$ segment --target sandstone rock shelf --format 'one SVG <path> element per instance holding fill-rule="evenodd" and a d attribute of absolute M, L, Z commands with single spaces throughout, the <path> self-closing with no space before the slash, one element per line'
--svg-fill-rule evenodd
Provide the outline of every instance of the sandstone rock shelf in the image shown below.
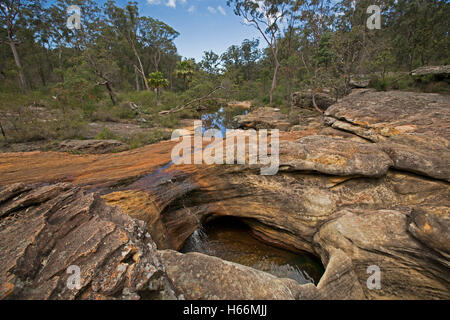
<path fill-rule="evenodd" d="M 347 97 L 327 109 L 323 120 L 333 128 L 287 132 L 280 135 L 280 171 L 275 176 L 261 176 L 257 167 L 238 165 L 168 165 L 173 142 L 163 142 L 132 151 L 103 155 L 73 155 L 61 153 L 9 153 L 0 155 L 0 257 L 3 268 L 0 272 L 0 298 L 99 299 L 154 298 L 182 299 L 450 299 L 450 232 L 449 97 L 441 95 L 362 90 Z M 326 269 L 317 286 L 279 278 L 257 270 L 198 253 L 181 254 L 176 251 L 203 222 L 215 216 L 234 216 L 246 220 L 253 232 L 264 240 L 294 251 L 306 251 L 319 256 Z M 382 277 L 380 289 L 372 290 L 367 287 L 367 268 L 372 265 L 379 266 Z M 80 266 L 81 289 L 67 289 L 67 269 L 70 265 Z"/>

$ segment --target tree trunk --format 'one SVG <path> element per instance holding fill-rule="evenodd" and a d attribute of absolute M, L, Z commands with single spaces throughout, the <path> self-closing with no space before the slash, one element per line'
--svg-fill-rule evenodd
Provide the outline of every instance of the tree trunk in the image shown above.
<path fill-rule="evenodd" d="M 105 85 L 108 91 L 110 97 L 113 104 L 114 105 L 116 105 L 117 102 L 111 85 L 109 81 L 105 81 Z"/>
<path fill-rule="evenodd" d="M 135 69 L 135 74 L 136 90 L 139 91 L 140 91 L 140 87 L 139 78 L 138 72 L 136 67 L 135 65 L 134 71 Z"/>
<path fill-rule="evenodd" d="M 313 89 L 312 94 L 312 102 L 314 107 L 319 113 L 323 113 L 323 110 L 322 110 L 318 107 L 316 102 L 315 99 L 315 92 Z"/>
<path fill-rule="evenodd" d="M 62 49 L 60 40 L 59 39 L 57 43 L 58 47 L 58 67 L 61 73 L 61 81 L 63 82 L 65 81 L 64 77 L 64 73 L 62 72 L 63 68 L 62 59 Z"/>
<path fill-rule="evenodd" d="M 157 107 L 158 105 L 158 88 L 156 88 L 154 89 L 155 93 L 155 101 Z"/>
<path fill-rule="evenodd" d="M 6 134 L 5 133 L 2 125 L 0 121 L 0 130 L 2 134 L 2 135 L 6 141 Z"/>
<path fill-rule="evenodd" d="M 144 69 L 141 60 L 133 43 L 131 42 L 132 49 L 134 54 L 137 59 L 139 64 L 139 68 L 138 69 L 142 76 L 145 87 L 147 91 L 150 91 L 150 88 L 148 84 L 146 79 Z"/>
<path fill-rule="evenodd" d="M 277 76 L 278 70 L 280 66 L 280 65 L 277 58 L 275 58 L 275 67 L 273 75 L 272 83 L 269 96 L 269 101 L 271 105 L 273 101 L 273 94 L 276 87 L 277 81 Z"/>
<path fill-rule="evenodd" d="M 14 41 L 12 38 L 11 32 L 8 29 L 8 36 L 9 44 L 11 48 L 14 58 L 17 68 L 18 68 L 19 76 L 22 88 L 23 89 L 25 90 L 27 87 L 25 78 L 20 60 Z"/>
<path fill-rule="evenodd" d="M 290 100 L 290 112 L 293 113 L 294 109 L 294 105 L 292 99 L 292 86 L 293 88 L 292 80 L 293 76 L 292 76 L 291 72 L 289 72 L 288 79 L 288 96 Z"/>

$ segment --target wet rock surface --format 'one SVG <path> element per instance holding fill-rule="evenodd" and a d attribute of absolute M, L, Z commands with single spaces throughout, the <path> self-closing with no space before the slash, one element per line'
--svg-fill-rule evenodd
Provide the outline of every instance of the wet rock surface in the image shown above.
<path fill-rule="evenodd" d="M 0 155 L 0 257 L 3 268 L 0 274 L 1 298 L 93 299 L 98 298 L 287 299 L 450 299 L 449 229 L 450 223 L 450 198 L 448 148 L 449 98 L 445 95 L 364 91 L 355 92 L 326 110 L 324 121 L 331 127 L 280 133 L 280 171 L 274 176 L 260 176 L 258 166 L 238 165 L 169 165 L 172 142 L 164 142 L 131 151 L 106 155 L 78 155 L 36 152 Z M 218 216 L 233 216 L 244 220 L 255 236 L 266 242 L 292 251 L 312 253 L 321 259 L 325 271 L 318 284 L 302 284 L 217 258 L 195 253 L 176 253 L 193 232 L 207 220 Z M 64 286 L 69 276 L 65 270 L 71 265 L 80 265 L 82 289 L 73 291 Z M 381 273 L 381 288 L 368 289 L 368 266 L 378 266 Z"/>

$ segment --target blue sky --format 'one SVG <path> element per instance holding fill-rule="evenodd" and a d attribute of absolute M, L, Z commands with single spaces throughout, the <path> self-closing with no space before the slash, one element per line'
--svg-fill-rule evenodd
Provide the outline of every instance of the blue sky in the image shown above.
<path fill-rule="evenodd" d="M 221 54 L 230 46 L 234 44 L 239 44 L 245 39 L 260 38 L 258 31 L 252 27 L 244 24 L 242 18 L 235 15 L 232 9 L 226 5 L 226 0 L 137 0 L 141 14 L 152 17 L 163 21 L 178 31 L 180 35 L 175 41 L 179 54 L 184 57 L 195 58 L 197 62 L 200 61 L 204 51 L 213 50 L 216 54 Z M 129 1 L 125 0 L 118 0 L 117 3 L 121 6 L 123 6 Z M 260 39 L 262 45 L 262 39 Z"/>

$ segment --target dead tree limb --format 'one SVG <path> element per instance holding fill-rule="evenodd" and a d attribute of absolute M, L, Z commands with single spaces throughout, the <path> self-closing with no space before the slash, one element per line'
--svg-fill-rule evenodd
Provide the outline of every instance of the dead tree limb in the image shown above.
<path fill-rule="evenodd" d="M 315 91 L 312 91 L 312 102 L 314 107 L 318 112 L 323 114 L 325 112 L 320 108 L 319 108 L 316 102 L 315 97 Z"/>
<path fill-rule="evenodd" d="M 214 93 L 219 90 L 224 88 L 222 86 L 218 86 L 220 87 L 217 87 L 211 91 L 206 95 L 199 98 L 194 99 L 181 106 L 177 107 L 173 109 L 168 110 L 164 110 L 160 112 L 159 111 L 159 115 L 166 115 L 166 114 L 178 112 L 187 108 L 194 103 L 197 102 L 201 101 L 208 98 Z"/>

